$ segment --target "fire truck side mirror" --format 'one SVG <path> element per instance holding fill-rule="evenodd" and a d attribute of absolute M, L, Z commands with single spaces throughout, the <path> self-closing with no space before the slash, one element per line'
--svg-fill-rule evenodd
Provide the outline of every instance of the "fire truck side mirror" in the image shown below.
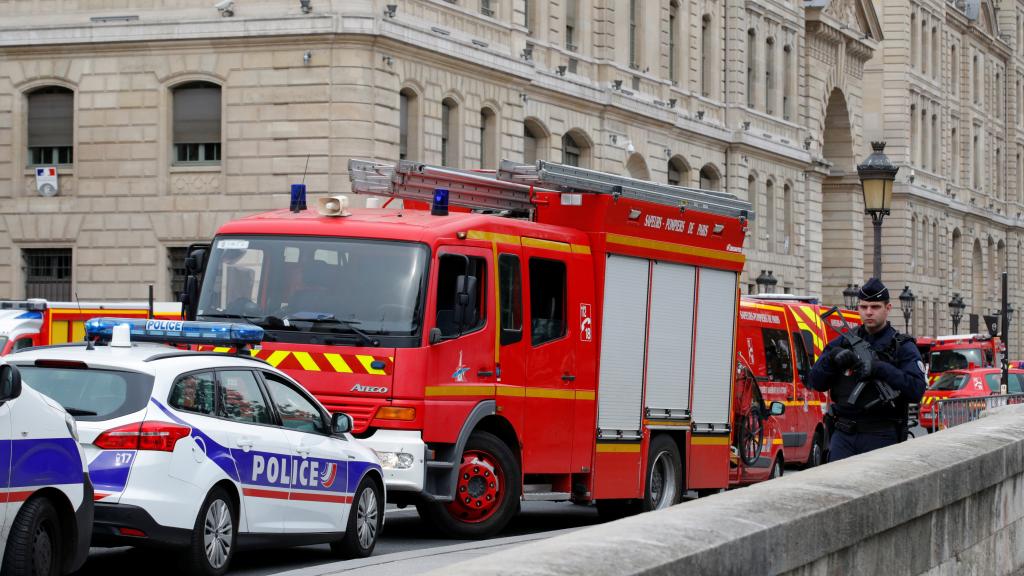
<path fill-rule="evenodd" d="M 186 272 L 190 274 L 195 274 L 202 270 L 206 255 L 206 249 L 196 249 L 191 251 L 185 260 L 185 264 Z"/>
<path fill-rule="evenodd" d="M 773 401 L 770 405 L 770 414 L 774 416 L 782 416 L 785 412 L 785 404 L 777 401 Z"/>
<path fill-rule="evenodd" d="M 440 343 L 444 339 L 443 334 L 440 328 L 435 327 L 430 330 L 429 335 L 429 344 L 432 345 Z"/>

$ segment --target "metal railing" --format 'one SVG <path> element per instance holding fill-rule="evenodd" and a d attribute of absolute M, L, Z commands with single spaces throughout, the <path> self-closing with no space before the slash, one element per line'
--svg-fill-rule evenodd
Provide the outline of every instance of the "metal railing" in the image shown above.
<path fill-rule="evenodd" d="M 933 417 L 930 432 L 934 432 L 971 421 L 979 419 L 984 411 L 996 407 L 1008 405 L 1024 404 L 1024 394 L 1011 394 L 1007 395 L 996 395 L 984 397 L 960 398 L 945 399 L 938 402 Z"/>

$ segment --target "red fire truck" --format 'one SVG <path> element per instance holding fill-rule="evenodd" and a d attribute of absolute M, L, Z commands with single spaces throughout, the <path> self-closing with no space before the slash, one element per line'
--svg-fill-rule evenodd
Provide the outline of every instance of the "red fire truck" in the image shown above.
<path fill-rule="evenodd" d="M 766 401 L 781 401 L 786 407 L 785 414 L 779 417 L 786 463 L 814 466 L 822 463 L 829 442 L 823 420 L 828 407 L 828 394 L 808 389 L 806 382 L 810 369 L 828 342 L 838 336 L 843 323 L 833 315 L 823 322 L 820 315 L 830 308 L 819 304 L 816 299 L 784 294 L 767 294 L 756 296 L 743 296 L 740 305 L 737 356 L 751 367 Z M 861 323 L 856 312 L 843 310 L 842 315 L 852 327 Z"/>
<path fill-rule="evenodd" d="M 403 162 L 396 166 L 353 160 L 349 166 L 354 192 L 403 198 L 405 209 L 348 209 L 346 196 L 320 198 L 320 213 L 305 209 L 303 198 L 293 208 L 244 218 L 223 225 L 207 250 L 194 250 L 185 266 L 201 274 L 201 289 L 186 295 L 190 316 L 199 319 L 241 319 L 264 327 L 267 336 L 259 356 L 295 377 L 330 409 L 353 415 L 355 432 L 381 457 L 392 502 L 417 505 L 420 514 L 449 536 L 486 538 L 505 526 L 522 500 L 596 501 L 602 513 L 614 515 L 663 507 L 679 502 L 686 490 L 717 491 L 729 486 L 738 276 L 744 265 L 743 240 L 751 214 L 749 204 L 725 193 L 668 186 L 547 162 L 524 167 L 506 163 L 495 175 Z M 409 209 L 416 202 L 430 210 Z"/>
<path fill-rule="evenodd" d="M 940 336 L 936 337 L 927 357 L 929 375 L 928 382 L 932 384 L 945 372 L 949 370 L 963 370 L 977 368 L 1001 367 L 1002 355 L 1006 352 L 1000 338 L 982 334 L 966 334 L 960 335 Z"/>

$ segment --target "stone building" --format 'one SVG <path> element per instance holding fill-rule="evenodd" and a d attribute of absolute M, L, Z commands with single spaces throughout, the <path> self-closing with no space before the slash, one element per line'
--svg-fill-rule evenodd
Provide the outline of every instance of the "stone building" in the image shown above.
<path fill-rule="evenodd" d="M 967 305 L 959 332 L 986 324 L 978 318 L 1000 307 L 1002 271 L 1007 271 L 1011 305 L 1021 310 L 1024 255 L 1024 90 L 1024 3 L 954 2 L 909 0 L 878 5 L 885 40 L 866 70 L 865 140 L 887 140 L 886 154 L 901 168 L 894 191 L 894 208 L 883 229 L 883 261 L 900 285 L 910 285 L 917 298 L 912 324 L 914 334 L 949 333 L 952 329 L 948 305 L 953 292 L 961 295 Z M 1011 322 L 1011 347 L 1020 357 L 1021 321 Z M 870 234 L 865 249 L 873 249 Z"/>
<path fill-rule="evenodd" d="M 394 161 L 401 157 L 470 168 L 493 168 L 501 158 L 522 161 L 549 159 L 664 182 L 730 191 L 756 205 L 743 284 L 751 292 L 760 269 L 770 269 L 784 291 L 812 294 L 837 303 L 848 283 L 862 281 L 871 247 L 855 165 L 867 156 L 869 136 L 887 139 L 893 161 L 910 161 L 910 95 L 929 95 L 928 113 L 948 132 L 950 114 L 959 114 L 963 179 L 967 177 L 969 106 L 955 107 L 942 82 L 912 73 L 904 22 L 911 9 L 885 7 L 883 23 L 869 0 L 775 0 L 764 2 L 693 0 L 407 0 L 392 4 L 377 0 L 160 0 L 0 0 L 0 271 L 0 296 L 13 297 L 142 298 L 152 283 L 159 297 L 170 298 L 180 280 L 182 255 L 189 243 L 210 239 L 218 224 L 241 215 L 287 205 L 287 186 L 303 179 L 313 195 L 348 190 L 347 162 L 352 156 Z M 979 238 L 985 263 L 989 239 L 1015 260 L 1018 239 L 1010 237 L 1009 198 L 992 214 L 967 201 L 966 181 L 957 182 L 959 209 L 945 192 L 943 175 L 928 173 L 944 153 L 932 147 L 913 184 L 901 177 L 897 207 L 886 221 L 885 274 L 892 284 L 906 279 L 928 304 L 914 322 L 936 312 L 949 323 L 942 307 L 952 272 L 928 247 L 958 231 L 965 264 L 971 263 L 970 244 Z M 934 5 L 928 24 L 982 50 L 987 70 L 1000 63 L 1004 88 L 1018 53 L 947 5 Z M 988 152 L 1006 162 L 1017 109 L 1010 100 L 1001 117 L 976 109 L 984 127 Z M 935 231 L 913 244 L 945 275 L 908 272 L 911 240 L 926 220 Z M 52 196 L 39 192 L 36 170 L 55 166 L 60 190 Z M 897 65 L 870 58 L 877 53 L 902 62 L 897 83 L 889 78 Z M 960 72 L 966 84 L 970 55 L 964 50 Z M 963 214 L 940 218 L 952 206 Z M 987 275 L 981 292 L 992 292 Z"/>

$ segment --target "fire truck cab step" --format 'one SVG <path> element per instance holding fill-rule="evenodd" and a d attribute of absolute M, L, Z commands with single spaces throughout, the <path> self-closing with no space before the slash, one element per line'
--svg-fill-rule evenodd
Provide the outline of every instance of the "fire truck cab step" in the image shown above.
<path fill-rule="evenodd" d="M 552 491 L 552 484 L 525 484 L 523 487 L 523 495 L 522 499 L 525 501 L 560 501 L 569 500 L 572 495 L 568 492 L 558 492 Z"/>
<path fill-rule="evenodd" d="M 426 462 L 426 466 L 428 469 L 441 470 L 452 470 L 454 467 L 454 463 L 447 461 L 433 460 L 429 460 Z"/>

